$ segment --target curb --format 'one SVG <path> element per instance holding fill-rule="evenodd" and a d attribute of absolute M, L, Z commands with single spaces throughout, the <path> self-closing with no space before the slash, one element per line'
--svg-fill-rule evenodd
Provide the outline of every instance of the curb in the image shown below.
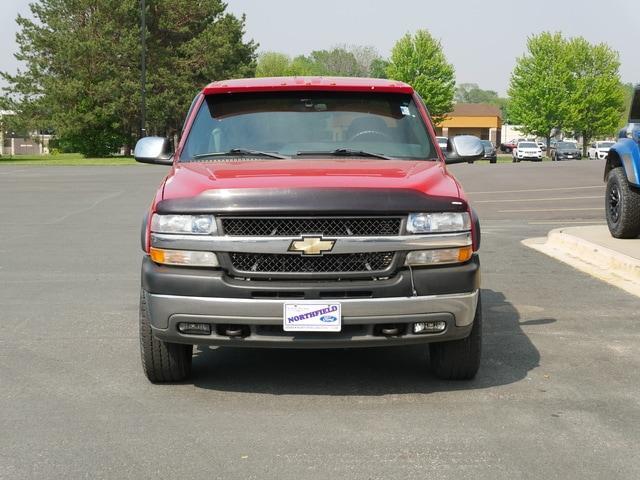
<path fill-rule="evenodd" d="M 546 238 L 536 238 L 523 240 L 522 243 L 527 246 L 568 264 L 577 269 L 625 290 L 630 293 L 640 297 L 640 260 L 604 246 L 596 244 L 579 237 L 566 233 L 564 228 L 551 230 Z"/>

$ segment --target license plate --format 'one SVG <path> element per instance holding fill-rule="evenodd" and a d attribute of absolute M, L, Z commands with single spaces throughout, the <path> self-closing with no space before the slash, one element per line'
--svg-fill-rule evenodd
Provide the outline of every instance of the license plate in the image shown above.
<path fill-rule="evenodd" d="M 573 159 L 573 155 L 568 155 L 567 158 L 572 159 Z"/>
<path fill-rule="evenodd" d="M 338 303 L 325 304 L 321 303 L 307 303 L 298 302 L 296 303 L 284 303 L 283 322 L 284 331 L 311 332 L 341 332 L 341 305 Z"/>

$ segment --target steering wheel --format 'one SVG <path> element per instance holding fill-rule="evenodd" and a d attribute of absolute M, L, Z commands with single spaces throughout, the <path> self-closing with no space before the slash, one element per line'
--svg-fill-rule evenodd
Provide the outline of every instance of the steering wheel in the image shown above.
<path fill-rule="evenodd" d="M 372 130 L 366 130 L 359 132 L 351 137 L 348 141 L 353 141 L 359 139 L 364 136 L 381 137 L 382 141 L 391 140 L 391 136 L 388 134 L 380 131 Z"/>

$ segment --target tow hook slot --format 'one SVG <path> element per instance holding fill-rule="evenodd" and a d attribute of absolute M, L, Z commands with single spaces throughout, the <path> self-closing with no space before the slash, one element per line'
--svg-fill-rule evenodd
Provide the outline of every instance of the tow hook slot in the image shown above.
<path fill-rule="evenodd" d="M 226 336 L 232 338 L 243 338 L 249 336 L 249 330 L 248 326 L 244 325 L 238 325 L 228 324 L 226 325 L 219 325 L 217 329 L 217 334 L 221 336 Z"/>
<path fill-rule="evenodd" d="M 387 328 L 382 328 L 381 333 L 386 336 L 395 336 L 399 335 L 400 331 L 398 327 L 385 327 Z"/>
<path fill-rule="evenodd" d="M 380 336 L 391 337 L 400 336 L 405 334 L 407 330 L 406 324 L 382 324 L 376 326 L 374 332 L 375 336 Z"/>

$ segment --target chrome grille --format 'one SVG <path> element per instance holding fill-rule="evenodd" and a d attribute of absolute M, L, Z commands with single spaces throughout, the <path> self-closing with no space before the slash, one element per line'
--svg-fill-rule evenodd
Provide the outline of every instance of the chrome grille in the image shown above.
<path fill-rule="evenodd" d="M 321 234 L 327 236 L 380 236 L 399 235 L 402 221 L 400 217 L 297 217 L 283 218 L 227 217 L 222 219 L 223 233 L 230 236 L 296 236 L 304 234 Z"/>
<path fill-rule="evenodd" d="M 234 253 L 230 254 L 232 265 L 237 272 L 255 273 L 349 273 L 360 272 L 364 273 L 384 271 L 390 267 L 394 259 L 394 252 L 376 252 L 372 253 L 342 254 L 330 254 L 318 257 L 306 257 L 288 254 L 268 254 Z"/>

